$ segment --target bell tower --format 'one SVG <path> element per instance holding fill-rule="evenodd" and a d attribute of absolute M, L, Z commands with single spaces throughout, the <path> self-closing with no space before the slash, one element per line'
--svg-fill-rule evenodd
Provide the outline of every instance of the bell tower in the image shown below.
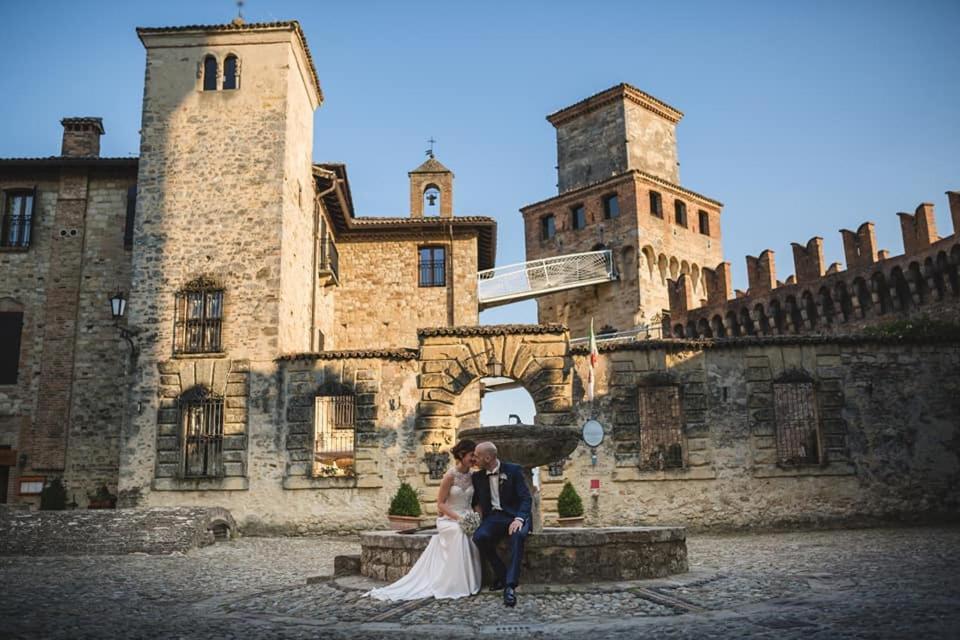
<path fill-rule="evenodd" d="M 410 207 L 411 217 L 418 218 L 428 216 L 453 217 L 452 203 L 454 174 L 435 158 L 432 149 L 427 152 L 428 159 L 418 167 L 408 173 L 410 181 Z"/>

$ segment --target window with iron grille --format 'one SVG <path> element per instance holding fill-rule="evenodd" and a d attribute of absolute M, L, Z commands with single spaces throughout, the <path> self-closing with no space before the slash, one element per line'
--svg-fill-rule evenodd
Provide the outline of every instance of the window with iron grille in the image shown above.
<path fill-rule="evenodd" d="M 355 401 L 353 395 L 339 395 L 335 396 L 316 396 L 315 403 L 314 451 L 313 477 L 351 477 L 355 475 Z"/>
<path fill-rule="evenodd" d="M 605 219 L 612 219 L 619 216 L 619 206 L 617 194 L 611 194 L 604 197 L 602 201 L 603 205 L 604 215 Z"/>
<path fill-rule="evenodd" d="M 445 247 L 419 247 L 419 287 L 442 287 L 446 286 L 445 270 Z"/>
<path fill-rule="evenodd" d="M 202 278 L 189 284 L 176 294 L 174 337 L 174 352 L 179 354 L 200 353 L 214 353 L 222 351 L 221 334 L 223 315 L 223 288 L 213 282 Z"/>
<path fill-rule="evenodd" d="M 680 468 L 684 467 L 682 417 L 679 386 L 674 384 L 666 385 L 644 386 L 639 388 L 638 414 L 640 425 L 640 452 L 639 463 L 641 468 L 651 470 L 661 470 L 669 468 Z"/>
<path fill-rule="evenodd" d="M 584 206 L 582 205 L 576 205 L 571 210 L 571 225 L 574 230 L 579 230 L 585 228 L 587 223 Z"/>
<path fill-rule="evenodd" d="M 36 189 L 31 190 L 12 190 L 4 192 L 2 216 L 2 224 L 0 224 L 0 246 L 25 248 L 29 247 L 30 243 L 36 196 Z"/>
<path fill-rule="evenodd" d="M 0 385 L 12 385 L 17 383 L 18 375 L 23 317 L 23 312 L 0 312 Z"/>
<path fill-rule="evenodd" d="M 679 200 L 675 200 L 675 223 L 681 226 L 687 227 L 687 212 L 686 205 L 683 201 Z"/>
<path fill-rule="evenodd" d="M 821 462 L 821 441 L 814 383 L 810 381 L 777 383 L 773 384 L 776 430 L 777 462 L 781 465 L 817 464 Z"/>
<path fill-rule="evenodd" d="M 205 387 L 195 387 L 179 397 L 179 403 L 182 440 L 181 453 L 181 473 L 184 478 L 222 477 L 223 473 L 223 399 L 215 395 Z"/>
<path fill-rule="evenodd" d="M 547 240 L 552 239 L 556 233 L 555 217 L 551 214 L 541 218 L 541 240 Z"/>
<path fill-rule="evenodd" d="M 663 218 L 662 200 L 661 193 L 654 191 L 649 191 L 650 207 L 650 214 L 656 217 Z"/>

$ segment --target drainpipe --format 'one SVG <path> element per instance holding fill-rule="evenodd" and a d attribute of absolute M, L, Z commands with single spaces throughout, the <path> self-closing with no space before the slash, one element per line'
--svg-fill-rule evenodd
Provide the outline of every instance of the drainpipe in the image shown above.
<path fill-rule="evenodd" d="M 323 214 L 323 210 L 321 204 L 323 197 L 335 190 L 338 181 L 335 172 L 320 168 L 314 167 L 313 172 L 331 180 L 331 186 L 315 196 L 314 230 L 312 235 L 315 239 L 318 237 L 319 229 L 319 219 Z M 317 339 L 316 330 L 316 318 L 318 263 L 318 252 L 316 244 L 313 250 L 313 262 L 311 296 L 311 321 L 310 350 L 315 352 Z"/>

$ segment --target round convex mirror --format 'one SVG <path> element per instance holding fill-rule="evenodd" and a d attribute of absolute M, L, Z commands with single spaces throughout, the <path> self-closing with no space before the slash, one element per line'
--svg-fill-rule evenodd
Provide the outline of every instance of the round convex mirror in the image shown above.
<path fill-rule="evenodd" d="M 604 429 L 600 422 L 591 418 L 583 424 L 582 431 L 582 439 L 588 446 L 593 447 L 599 446 L 602 442 L 604 438 Z"/>

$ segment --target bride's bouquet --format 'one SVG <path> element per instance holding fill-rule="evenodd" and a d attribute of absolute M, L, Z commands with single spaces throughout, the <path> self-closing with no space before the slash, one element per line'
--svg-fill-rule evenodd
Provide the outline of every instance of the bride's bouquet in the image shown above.
<path fill-rule="evenodd" d="M 459 526 L 468 537 L 472 536 L 473 534 L 478 528 L 481 522 L 481 518 L 479 514 L 471 511 L 460 517 Z"/>

